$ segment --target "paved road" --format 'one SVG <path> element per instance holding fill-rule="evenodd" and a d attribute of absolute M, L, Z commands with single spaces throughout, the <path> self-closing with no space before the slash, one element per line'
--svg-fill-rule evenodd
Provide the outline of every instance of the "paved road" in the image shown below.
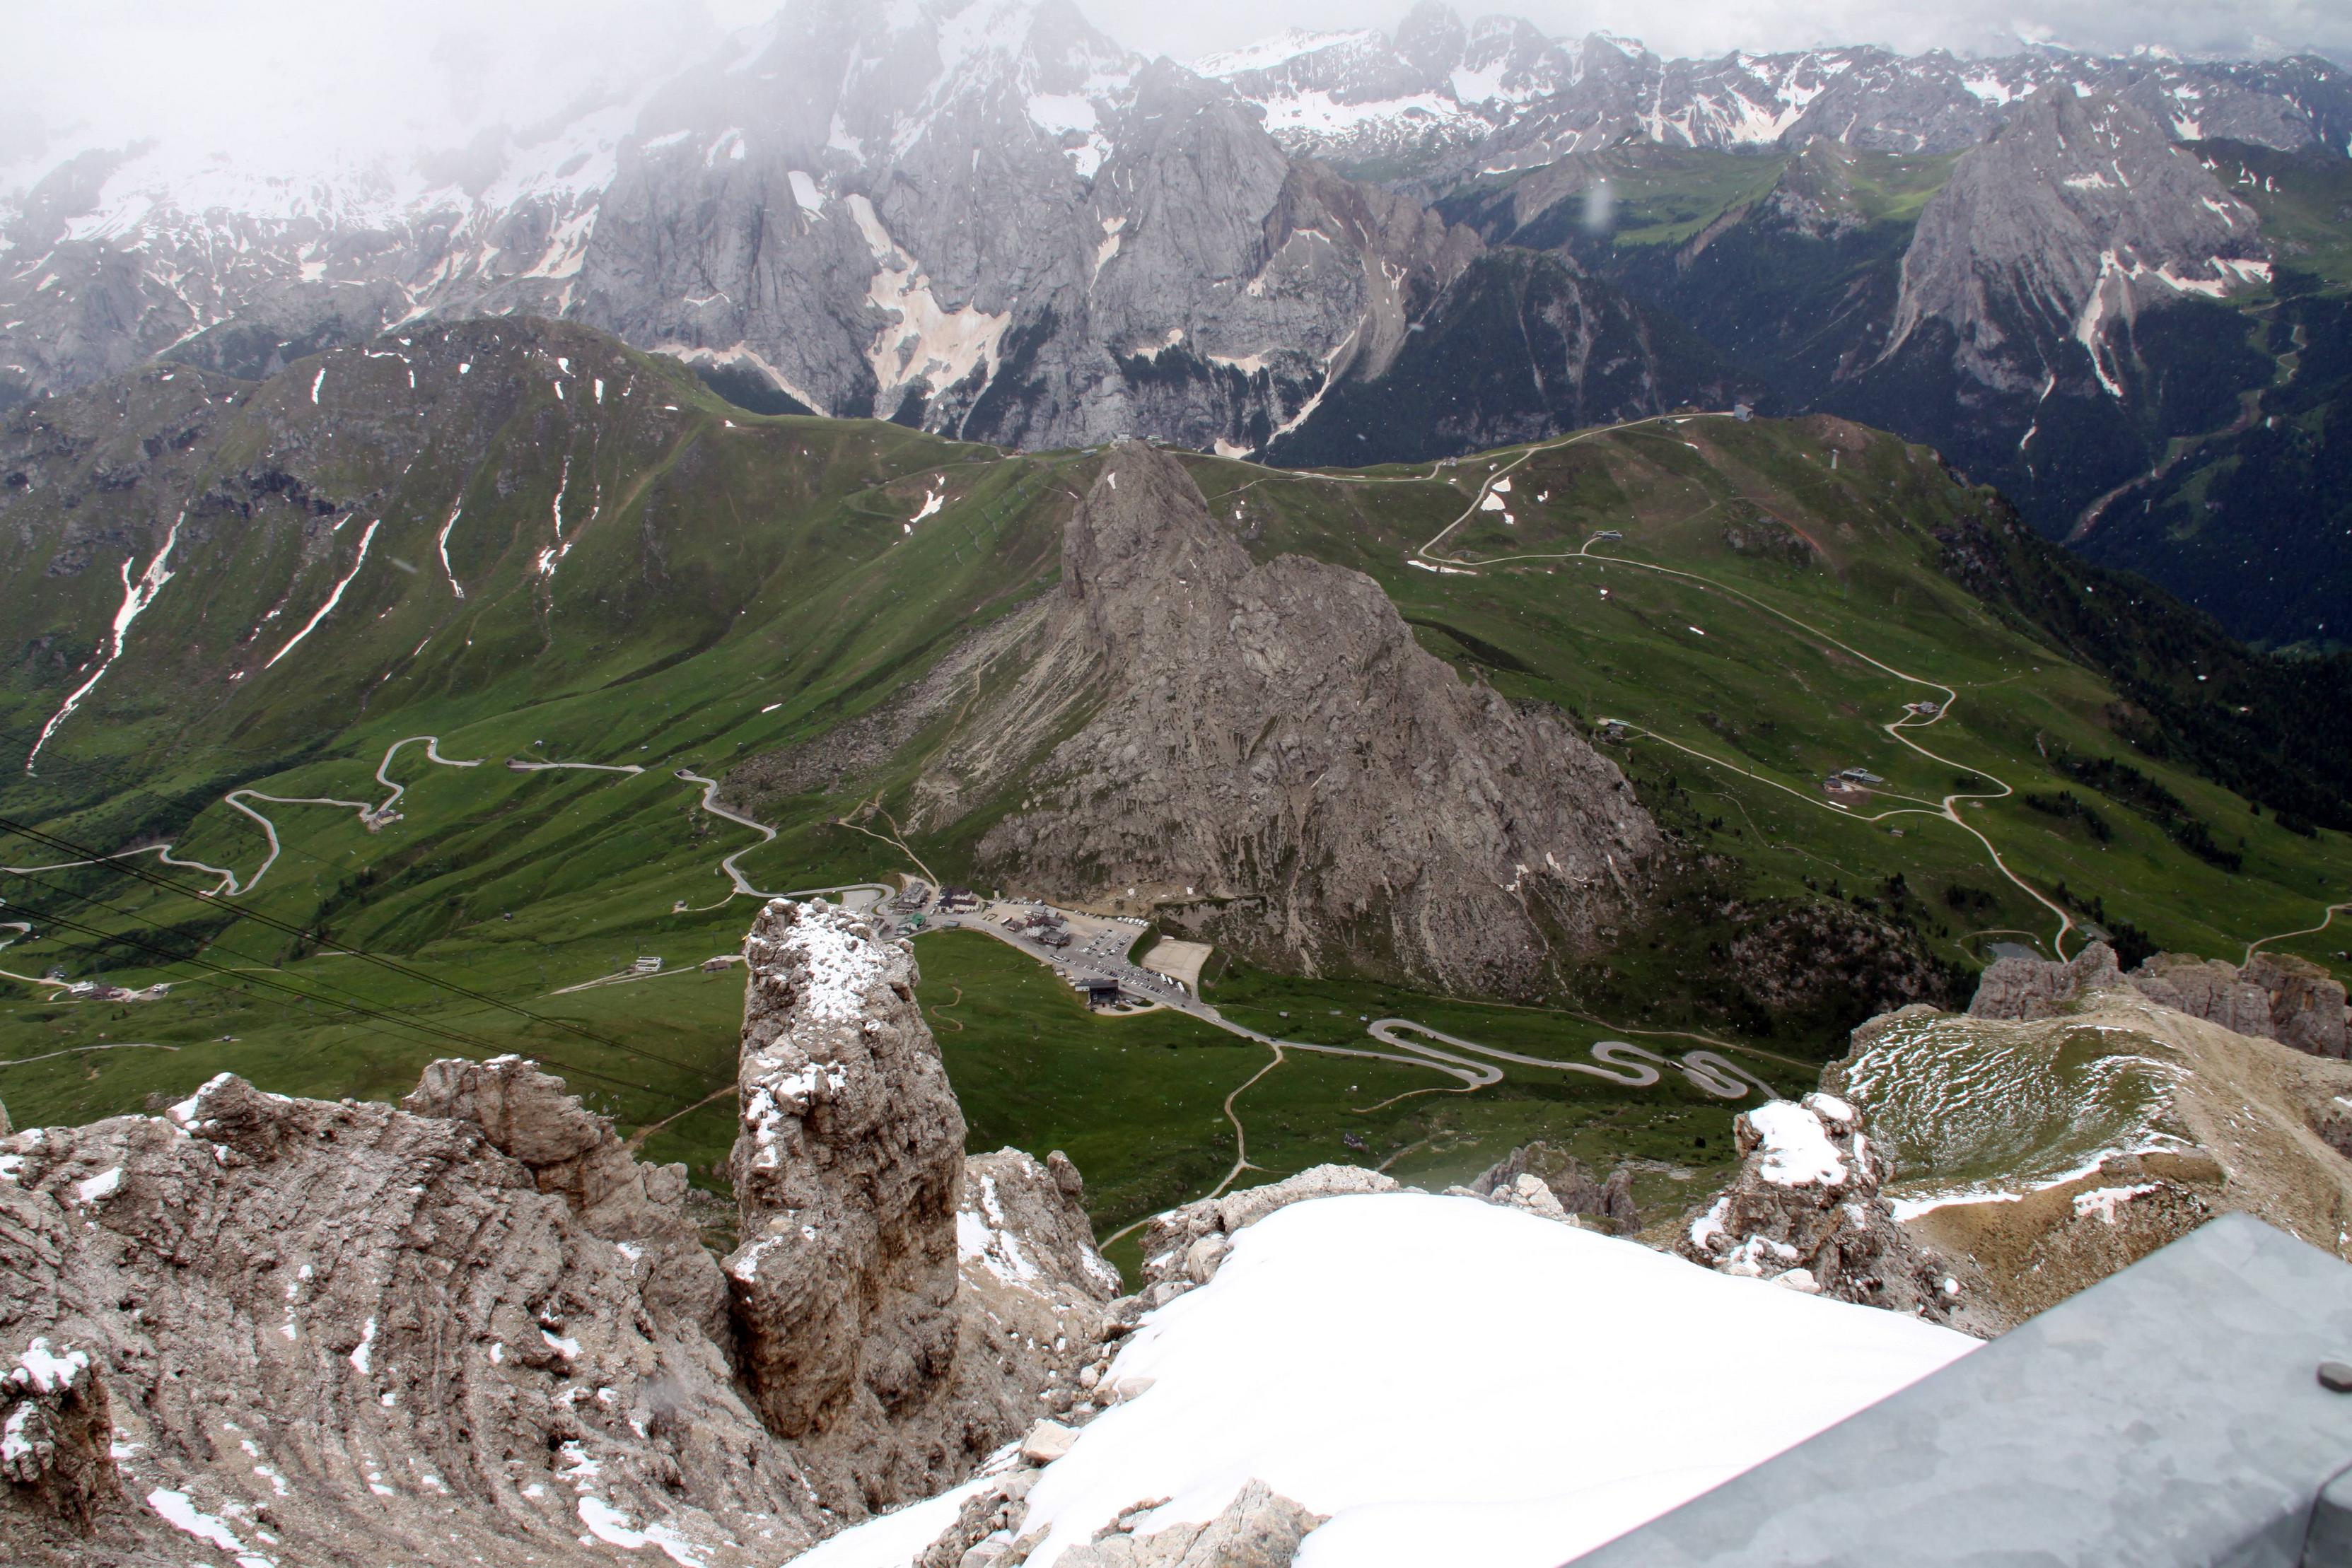
<path fill-rule="evenodd" d="M 1067 979 L 1107 978 L 1116 981 L 1123 994 L 1180 1011 L 1223 1030 L 1276 1050 L 1379 1061 L 1423 1068 L 1457 1079 L 1465 1091 L 1490 1086 L 1505 1077 L 1498 1062 L 1592 1076 L 1633 1088 L 1658 1084 L 1664 1068 L 1675 1068 L 1695 1087 L 1712 1096 L 1737 1101 L 1756 1092 L 1769 1099 L 1774 1092 L 1768 1084 L 1714 1051 L 1696 1050 L 1675 1060 L 1622 1040 L 1601 1040 L 1591 1049 L 1598 1065 L 1522 1054 L 1462 1039 L 1408 1019 L 1389 1017 L 1370 1022 L 1367 1032 L 1390 1051 L 1305 1042 L 1274 1036 L 1236 1022 L 1165 977 L 1130 964 L 1121 956 L 1104 956 L 1087 946 L 1052 949 L 983 916 L 935 916 L 929 929 L 968 929 L 982 932 L 1034 958 Z"/>
<path fill-rule="evenodd" d="M 1467 1040 L 1404 1019 L 1382 1019 L 1370 1024 L 1370 1032 L 1385 1042 L 1415 1051 L 1431 1049 L 1399 1036 L 1408 1030 L 1475 1055 L 1521 1065 L 1592 1076 L 1629 1087 L 1647 1087 L 1659 1083 L 1664 1067 L 1675 1066 L 1693 1086 L 1714 1097 L 1736 1101 L 1758 1092 L 1769 1099 L 1775 1093 L 1769 1085 L 1716 1051 L 1702 1050 L 1686 1051 L 1676 1061 L 1631 1042 L 1611 1040 L 1597 1040 L 1590 1050 L 1598 1065 L 1517 1053 Z"/>

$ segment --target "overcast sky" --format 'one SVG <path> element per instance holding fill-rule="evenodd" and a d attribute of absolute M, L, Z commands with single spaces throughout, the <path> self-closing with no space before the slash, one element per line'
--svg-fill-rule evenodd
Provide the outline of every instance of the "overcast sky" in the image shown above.
<path fill-rule="evenodd" d="M 561 109 L 593 79 L 669 68 L 715 44 L 726 30 L 764 21 L 778 0 L 4 0 L 7 47 L 0 52 L 0 169 L 19 162 L 47 141 L 50 155 L 92 142 L 160 133 L 252 152 L 283 141 L 398 147 L 446 145 L 484 122 L 525 123 Z M 2352 60 L 2352 0 L 1532 0 L 1506 6 L 1559 36 L 1606 29 L 1640 37 L 1668 56 L 1871 41 L 1909 50 L 1942 46 L 1970 53 L 2000 52 L 2022 35 L 2105 51 L 2155 43 L 2186 53 L 2273 54 L 2308 47 Z M 1284 27 L 1391 26 L 1408 6 L 1401 0 L 1077 0 L 1087 17 L 1129 47 L 1186 58 L 1252 41 Z"/>

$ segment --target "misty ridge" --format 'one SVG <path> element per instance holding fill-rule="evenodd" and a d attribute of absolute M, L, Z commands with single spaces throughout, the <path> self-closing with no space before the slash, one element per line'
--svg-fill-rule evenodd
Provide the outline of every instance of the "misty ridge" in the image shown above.
<path fill-rule="evenodd" d="M 687 362 L 747 409 L 884 419 L 1023 450 L 1145 434 L 1199 450 L 1290 464 L 1433 459 L 1686 402 L 1885 419 L 2012 497 L 2035 527 L 2141 572 L 2263 641 L 2325 640 L 2333 564 L 2269 587 L 2297 540 L 2336 535 L 2294 520 L 2210 561 L 2155 504 L 2304 515 L 2311 491 L 2279 476 L 2278 496 L 2189 498 L 2167 442 L 2230 425 L 2229 401 L 2262 382 L 2267 351 L 2214 353 L 2232 317 L 2320 241 L 2277 230 L 2334 211 L 2246 159 L 2308 159 L 2321 187 L 2352 140 L 2352 89 L 2325 55 L 2245 34 L 2238 56 L 2196 56 L 2146 38 L 2102 54 L 2054 41 L 2060 21 L 2123 37 L 2132 19 L 2097 8 L 1992 35 L 1963 14 L 1872 13 L 1870 20 L 1985 47 L 1906 53 L 1865 43 L 1676 57 L 1609 30 L 1560 36 L 1510 15 L 1467 16 L 1434 0 L 1375 30 L 1253 32 L 1263 16 L 1208 10 L 1189 65 L 1121 37 L 1152 16 L 1053 0 L 806 0 L 773 12 L 616 8 L 557 26 L 541 9 L 419 13 L 383 37 L 389 12 L 231 27 L 261 92 L 188 94 L 152 72 L 184 31 L 42 24 L 120 52 L 131 95 L 95 90 L 67 112 L 48 83 L 12 110 L 0 213 L 0 405 L 50 396 L 161 357 L 249 377 L 415 322 L 525 315 L 572 319 Z M 384 44 L 382 63 L 317 90 L 312 57 L 358 38 Z"/>

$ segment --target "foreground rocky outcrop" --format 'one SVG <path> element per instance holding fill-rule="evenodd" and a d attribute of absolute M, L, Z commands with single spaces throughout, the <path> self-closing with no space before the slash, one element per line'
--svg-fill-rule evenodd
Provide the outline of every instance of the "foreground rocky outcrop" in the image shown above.
<path fill-rule="evenodd" d="M 964 1165 L 961 1120 L 912 1000 L 912 957 L 836 908 L 775 904 L 751 941 L 738 1176 L 746 1244 L 720 1269 L 685 1213 L 686 1168 L 644 1165 L 558 1081 L 520 1058 L 434 1062 L 401 1106 L 286 1099 L 225 1074 L 166 1113 L 0 1137 L 0 1560 L 33 1563 L 184 1563 L 198 1540 L 246 1564 L 546 1564 L 646 1548 L 709 1568 L 776 1563 L 872 1510 L 960 1480 L 1075 1380 L 1118 1285 L 1085 1229 L 1076 1170 L 1007 1152 Z"/>
<path fill-rule="evenodd" d="M 1632 1235 L 1642 1228 L 1641 1216 L 1633 1193 L 1633 1167 L 1621 1163 L 1603 1179 L 1597 1179 L 1572 1155 L 1541 1140 L 1519 1146 L 1468 1184 L 1465 1191 L 1491 1200 L 1516 1201 L 1541 1212 L 1556 1207 L 1560 1217 L 1578 1217 L 1579 1221 L 1614 1235 Z"/>
<path fill-rule="evenodd" d="M 16 1134 L 0 1155 L 0 1333 L 12 1352 L 44 1342 L 56 1356 L 81 1355 L 111 1404 L 110 1444 L 79 1447 L 31 1484 L 13 1473 L 0 1531 L 17 1562 L 184 1561 L 190 1533 L 252 1561 L 322 1563 L 522 1562 L 570 1555 L 584 1530 L 674 1542 L 716 1564 L 747 1563 L 804 1545 L 824 1531 L 800 1467 L 737 1393 L 724 1338 L 724 1282 L 682 1212 L 684 1169 L 635 1166 L 607 1125 L 527 1061 L 435 1064 L 408 1108 L 283 1099 L 225 1074 L 164 1115 Z M 63 1490 L 100 1500 L 109 1488 L 68 1475 L 105 1455 L 119 1472 L 120 1507 L 44 1507 Z"/>
<path fill-rule="evenodd" d="M 1129 1302 L 1114 1304 L 1118 1315 L 1129 1316 L 1160 1306 L 1213 1278 L 1232 1245 L 1232 1239 L 1255 1222 L 1294 1203 L 1339 1195 L 1400 1191 L 1402 1185 L 1382 1173 L 1356 1166 L 1324 1164 L 1277 1182 L 1188 1204 L 1150 1218 L 1142 1237 L 1144 1289 Z"/>
<path fill-rule="evenodd" d="M 1074 904 L 1123 913 L 1155 909 L 1164 925 L 1294 968 L 1375 971 L 1451 990 L 1524 994 L 1540 987 L 1552 957 L 1591 949 L 1601 926 L 1634 912 L 1663 841 L 1622 775 L 1555 714 L 1465 682 L 1421 646 L 1378 584 L 1364 574 L 1288 555 L 1260 565 L 1210 510 L 1181 462 L 1146 444 L 1117 445 L 1066 528 L 1061 587 L 1041 610 L 1018 676 L 971 712 L 918 787 L 919 820 L 933 825 L 967 816 L 1010 793 L 1017 801 L 980 840 L 979 861 L 989 873 Z"/>
<path fill-rule="evenodd" d="M 958 1364 L 954 1219 L 964 1124 L 914 998 L 915 966 L 908 947 L 876 944 L 870 929 L 824 905 L 780 903 L 762 912 L 745 946 L 750 967 L 739 1080 L 740 1130 L 732 1160 L 742 1245 L 726 1260 L 748 1386 L 770 1429 L 826 1453 L 862 1454 L 870 1507 L 923 1494 L 993 1446 L 1011 1413 L 995 1409 L 968 1431 L 950 1431 L 940 1406 Z M 857 1479 L 845 1462 L 828 1467 L 836 1491 Z"/>
<path fill-rule="evenodd" d="M 2034 1314 L 2144 1257 L 2222 1210 L 2242 1210 L 2344 1257 L 2344 1217 L 2352 1211 L 2351 1065 L 2271 1036 L 2278 1017 L 2309 1019 L 2314 976 L 2257 957 L 2243 968 L 2163 956 L 2124 976 L 2101 945 L 2066 966 L 2008 960 L 1992 967 L 1969 1016 L 1914 1006 L 1868 1021 L 1822 1081 L 1865 1113 L 1907 1231 L 1949 1258 L 1968 1290 L 2006 1323 Z M 2289 982 L 2273 994 L 2259 979 L 2283 976 Z"/>
<path fill-rule="evenodd" d="M 733 1160 L 740 1244 L 725 1263 L 744 1379 L 769 1429 L 794 1441 L 828 1506 L 850 1516 L 929 1495 L 961 1479 L 1045 1406 L 1068 1409 L 1076 1368 L 1092 1354 L 1118 1279 L 1095 1249 L 1077 1172 L 1058 1152 L 1045 1166 L 1013 1149 L 965 1161 L 963 1119 L 915 995 L 918 974 L 909 944 L 877 940 L 869 923 L 833 904 L 777 900 L 763 909 L 744 946 L 750 967 L 739 1070 L 740 1130 Z"/>
<path fill-rule="evenodd" d="M 2339 1059 L 2351 1055 L 2346 988 L 2320 967 L 2292 956 L 2255 951 L 2242 967 L 2182 954 L 2157 953 L 2126 975 L 2108 944 L 2095 941 L 2065 963 L 2019 956 L 2001 958 L 1988 967 L 1968 1009 L 1970 1017 L 2032 1020 L 2057 1016 L 2074 1003 L 2102 988 L 2124 986 L 2167 1008 L 2248 1036 L 2273 1040 L 2311 1054 Z"/>
<path fill-rule="evenodd" d="M 1816 1092 L 1798 1102 L 1772 1101 L 1738 1115 L 1733 1131 L 1742 1163 L 1731 1184 L 1675 1242 L 1679 1255 L 1727 1274 L 1770 1281 L 1801 1291 L 1901 1312 L 1966 1330 L 1985 1331 L 1963 1307 L 1961 1287 L 1941 1259 L 1904 1234 L 1880 1188 L 1887 1169 L 1874 1150 L 1855 1106 L 1833 1094 Z"/>

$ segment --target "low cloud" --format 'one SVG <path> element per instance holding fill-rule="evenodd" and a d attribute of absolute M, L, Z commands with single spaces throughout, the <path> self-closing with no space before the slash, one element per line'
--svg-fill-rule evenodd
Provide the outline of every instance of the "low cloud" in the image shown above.
<path fill-rule="evenodd" d="M 291 161 L 315 167 L 322 148 L 359 160 L 460 147 L 488 124 L 529 125 L 607 92 L 665 74 L 774 12 L 772 0 L 79 0 L 78 5 L 17 7 L 0 61 L 0 193 L 75 150 L 162 136 L 199 152 L 231 152 L 248 164 L 284 149 Z M 2187 54 L 2272 55 L 2305 47 L 2352 59 L 2352 6 L 2327 0 L 2060 0 L 2021 17 L 2009 0 L 1728 0 L 1667 7 L 1648 0 L 1532 0 L 1503 5 L 1558 37 L 1605 30 L 1640 38 L 1667 56 L 1715 56 L 1734 48 L 1774 50 L 1843 42 L 1998 54 L 2030 37 L 2105 53 L 2152 44 Z M 1405 5 L 1370 12 L 1357 0 L 1193 0 L 1181 7 L 1140 0 L 1077 0 L 1089 20 L 1132 48 L 1189 59 L 1290 26 L 1328 30 L 1397 24 Z"/>
<path fill-rule="evenodd" d="M 1466 18 L 1490 10 L 1524 16 L 1547 33 L 1570 37 L 1601 30 L 1638 38 L 1667 57 L 1714 57 L 1734 49 L 1782 50 L 1823 45 L 1876 43 L 1909 53 L 1940 47 L 1969 55 L 2010 52 L 2025 37 L 2116 54 L 2147 44 L 2186 54 L 2270 55 L 2311 47 L 2340 57 L 2352 53 L 2352 8 L 2332 0 L 2060 0 L 2022 11 L 2011 0 L 1712 0 L 1666 7 L 1649 0 L 1531 0 L 1524 5 L 1457 5 Z M 1286 26 L 1334 30 L 1396 24 L 1406 6 L 1370 12 L 1357 0 L 1196 0 L 1179 7 L 1133 0 L 1082 0 L 1082 8 L 1099 26 L 1139 49 L 1187 57 L 1243 43 Z"/>

